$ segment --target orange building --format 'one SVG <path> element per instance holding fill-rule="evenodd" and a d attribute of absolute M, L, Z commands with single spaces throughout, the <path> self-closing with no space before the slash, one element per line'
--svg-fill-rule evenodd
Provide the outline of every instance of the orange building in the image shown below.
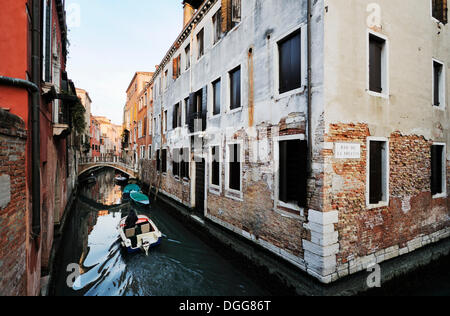
<path fill-rule="evenodd" d="M 143 97 L 143 91 L 154 74 L 150 72 L 136 72 L 133 77 L 126 91 L 127 95 L 127 101 L 124 110 L 124 120 L 123 126 L 124 132 L 127 136 L 124 142 L 123 150 L 124 158 L 129 162 L 136 165 L 139 159 L 138 144 L 138 139 L 143 138 L 144 130 L 144 120 L 146 115 L 144 109 L 148 108 L 145 102 L 145 92 Z M 140 124 L 138 118 L 140 118 Z"/>

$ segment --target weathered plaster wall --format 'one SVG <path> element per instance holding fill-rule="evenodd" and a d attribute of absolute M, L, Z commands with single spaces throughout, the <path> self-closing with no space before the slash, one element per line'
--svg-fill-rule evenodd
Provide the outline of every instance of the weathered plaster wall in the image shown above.
<path fill-rule="evenodd" d="M 336 213 L 336 221 L 330 229 L 335 235 L 329 252 L 321 257 L 325 271 L 322 275 L 329 274 L 327 282 L 364 269 L 371 263 L 378 263 L 406 253 L 450 235 L 450 219 L 447 198 L 432 198 L 430 190 L 431 166 L 431 146 L 434 142 L 449 143 L 449 115 L 448 106 L 450 47 L 448 26 L 439 25 L 431 18 L 430 1 L 379 1 L 381 24 L 371 29 L 387 37 L 388 44 L 389 94 L 386 98 L 373 96 L 367 92 L 368 29 L 367 20 L 370 13 L 365 10 L 372 1 L 327 1 L 325 3 L 325 40 L 326 44 L 324 60 L 325 139 L 324 148 L 324 212 Z M 366 171 L 367 140 L 368 136 L 385 137 L 389 144 L 389 206 L 371 209 L 366 206 Z M 447 78 L 447 100 L 445 108 L 432 107 L 432 57 L 445 62 Z M 361 147 L 361 159 L 335 159 L 335 142 L 358 143 Z"/>
<path fill-rule="evenodd" d="M 173 148 L 191 148 L 191 141 L 186 124 L 185 99 L 191 94 L 207 86 L 208 104 L 208 127 L 202 138 L 203 150 L 191 153 L 191 158 L 201 157 L 209 161 L 210 146 L 220 145 L 221 156 L 224 161 L 226 148 L 230 142 L 242 142 L 245 153 L 242 168 L 242 194 L 228 191 L 225 184 L 225 164 L 221 164 L 222 179 L 220 193 L 210 187 L 210 167 L 207 162 L 206 177 L 205 215 L 212 220 L 260 244 L 304 269 L 302 239 L 309 239 L 306 231 L 303 227 L 308 211 L 300 209 L 286 209 L 278 204 L 276 193 L 278 189 L 276 183 L 277 171 L 274 136 L 294 135 L 307 140 L 307 111 L 306 66 L 304 72 L 303 88 L 294 93 L 278 96 L 276 81 L 278 75 L 277 42 L 302 26 L 302 63 L 306 64 L 307 1 L 285 0 L 282 5 L 276 0 L 242 1 L 242 22 L 223 37 L 217 44 L 213 44 L 213 32 L 212 17 L 221 6 L 221 1 L 216 1 L 206 14 L 193 28 L 189 37 L 179 45 L 153 79 L 155 92 L 153 117 L 162 118 L 162 112 L 167 110 L 167 120 L 168 132 L 160 137 L 161 121 L 157 127 L 158 134 L 153 137 L 153 153 L 162 147 L 168 149 L 168 173 L 162 177 L 161 189 L 176 200 L 185 201 L 186 185 L 173 179 L 172 170 Z M 320 164 L 324 130 L 323 119 L 323 1 L 313 1 L 312 40 L 314 53 L 312 57 L 312 134 L 314 157 L 314 169 L 309 182 L 309 200 L 316 210 L 322 208 L 323 169 Z M 238 66 L 241 66 L 241 86 L 242 108 L 233 111 L 229 110 L 229 72 Z M 212 116 L 212 82 L 221 78 L 221 115 Z M 181 101 L 183 106 L 182 128 L 172 129 L 173 106 Z M 204 32 L 205 52 L 203 57 L 197 59 L 196 35 L 202 28 Z M 190 180 L 190 207 L 195 205 L 195 163 L 191 162 Z M 174 81 L 172 75 L 172 58 L 181 54 L 181 76 Z M 191 68 L 186 71 L 185 47 L 189 44 L 191 53 Z M 263 159 L 250 159 L 256 150 Z M 167 71 L 167 80 L 162 76 Z M 168 80 L 167 90 L 163 85 Z"/>

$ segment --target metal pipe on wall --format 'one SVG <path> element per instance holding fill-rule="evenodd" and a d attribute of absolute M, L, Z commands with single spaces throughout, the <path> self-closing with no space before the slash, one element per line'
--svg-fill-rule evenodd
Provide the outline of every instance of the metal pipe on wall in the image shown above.
<path fill-rule="evenodd" d="M 33 237 L 39 236 L 41 231 L 41 218 L 40 195 L 41 193 L 40 186 L 40 119 L 39 115 L 40 101 L 40 95 L 39 90 L 32 92 L 31 100 L 31 115 L 32 127 L 31 131 L 32 139 L 32 153 L 31 157 L 32 169 L 32 233 Z M 41 77 L 41 0 L 34 0 L 32 3 L 32 24 L 31 49 L 32 67 L 31 72 L 32 82 L 38 87 L 40 87 Z"/>

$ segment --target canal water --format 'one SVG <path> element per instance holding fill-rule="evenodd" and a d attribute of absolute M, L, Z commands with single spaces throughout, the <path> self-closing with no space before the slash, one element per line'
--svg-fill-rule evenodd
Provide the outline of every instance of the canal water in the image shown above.
<path fill-rule="evenodd" d="M 152 296 L 223 296 L 276 295 L 270 284 L 266 284 L 259 278 L 251 277 L 230 259 L 222 255 L 220 250 L 211 247 L 158 204 L 146 209 L 139 207 L 135 209 L 138 214 L 149 216 L 163 234 L 162 244 L 151 251 L 147 257 L 142 253 L 130 255 L 122 251 L 117 228 L 119 222 L 134 206 L 130 204 L 121 204 L 122 188 L 114 183 L 115 171 L 106 169 L 96 174 L 97 182 L 91 185 L 83 184 L 74 209 L 67 223 L 56 262 L 58 271 L 53 284 L 54 295 L 73 296 L 123 296 L 145 295 Z"/>

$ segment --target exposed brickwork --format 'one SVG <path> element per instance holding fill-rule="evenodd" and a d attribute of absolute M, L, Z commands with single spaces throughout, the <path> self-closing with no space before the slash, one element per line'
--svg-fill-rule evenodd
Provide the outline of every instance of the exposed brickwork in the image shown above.
<path fill-rule="evenodd" d="M 6 194 L 0 195 L 5 200 L 0 202 L 0 244 L 0 296 L 7 295 L 22 295 L 26 294 L 26 185 L 25 162 L 26 131 L 24 126 L 24 122 L 19 118 L 0 109 L 0 178 L 10 183 L 2 183 L 4 188 L 10 189 Z"/>
<path fill-rule="evenodd" d="M 327 172 L 325 190 L 325 210 L 337 210 L 339 214 L 339 222 L 336 226 L 339 233 L 339 240 L 340 248 L 337 258 L 338 264 L 344 264 L 358 257 L 365 257 L 395 246 L 397 250 L 406 247 L 412 240 L 444 229 L 450 225 L 450 220 L 447 203 L 447 199 L 432 199 L 430 188 L 430 150 L 432 142 L 415 135 L 402 135 L 398 132 L 391 134 L 389 138 L 390 188 L 390 201 L 389 206 L 369 210 L 366 206 L 366 141 L 370 133 L 368 126 L 364 124 L 338 124 L 330 126 L 329 132 L 326 136 L 326 142 L 332 143 L 339 142 L 352 142 L 361 144 L 361 159 L 338 160 L 333 157 L 333 150 L 328 150 L 326 157 Z"/>

